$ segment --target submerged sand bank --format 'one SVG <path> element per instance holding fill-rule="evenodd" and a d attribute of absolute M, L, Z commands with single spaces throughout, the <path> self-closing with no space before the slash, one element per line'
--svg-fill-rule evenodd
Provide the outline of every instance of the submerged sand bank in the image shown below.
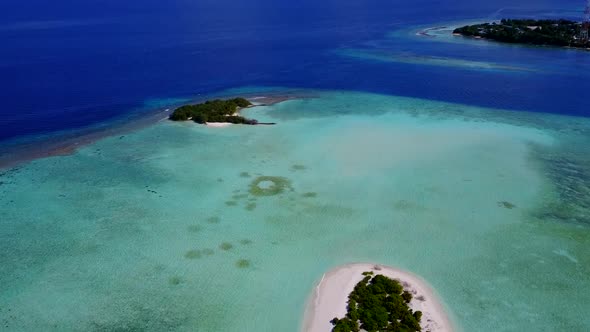
<path fill-rule="evenodd" d="M 324 274 L 309 300 L 305 313 L 302 331 L 307 332 L 322 332 L 331 331 L 333 326 L 330 322 L 335 317 L 342 318 L 346 313 L 347 300 L 355 285 L 364 278 L 361 272 L 372 271 L 376 274 L 381 274 L 390 278 L 399 280 L 405 289 L 411 292 L 414 296 L 409 306 L 415 311 L 419 310 L 423 313 L 421 324 L 423 331 L 442 332 L 457 330 L 453 326 L 450 319 L 433 289 L 419 277 L 408 272 L 393 268 L 375 264 L 349 264 L 339 267 Z"/>

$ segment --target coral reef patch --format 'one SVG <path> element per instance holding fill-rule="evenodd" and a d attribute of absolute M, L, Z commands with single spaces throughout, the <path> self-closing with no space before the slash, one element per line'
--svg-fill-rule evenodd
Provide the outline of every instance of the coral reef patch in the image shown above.
<path fill-rule="evenodd" d="M 272 196 L 277 195 L 282 193 L 288 189 L 292 190 L 290 180 L 284 177 L 274 176 L 260 176 L 253 180 L 250 185 L 249 191 L 251 195 L 256 196 Z"/>

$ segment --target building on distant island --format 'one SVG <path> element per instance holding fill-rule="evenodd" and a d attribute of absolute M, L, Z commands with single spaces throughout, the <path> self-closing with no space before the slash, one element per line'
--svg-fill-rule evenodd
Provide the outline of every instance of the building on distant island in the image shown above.
<path fill-rule="evenodd" d="M 586 9 L 585 7 L 584 14 L 584 18 L 582 24 L 580 35 L 580 40 L 584 42 L 588 43 L 589 39 L 590 19 L 590 0 L 587 0 Z"/>

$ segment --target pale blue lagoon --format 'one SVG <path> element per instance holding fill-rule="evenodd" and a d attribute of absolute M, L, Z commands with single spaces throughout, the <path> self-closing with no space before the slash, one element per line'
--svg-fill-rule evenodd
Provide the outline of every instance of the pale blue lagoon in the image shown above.
<path fill-rule="evenodd" d="M 406 269 L 423 277 L 436 289 L 457 325 L 466 331 L 585 331 L 590 327 L 590 278 L 590 210 L 590 119 L 502 110 L 359 92 L 318 90 L 298 99 L 247 109 L 245 115 L 278 125 L 216 128 L 164 121 L 139 130 L 101 139 L 69 155 L 39 159 L 2 172 L 0 179 L 1 242 L 0 299 L 0 329 L 15 331 L 299 331 L 307 299 L 322 274 L 334 266 L 351 262 L 376 262 Z M 258 188 L 278 187 L 278 191 L 263 196 Z"/>

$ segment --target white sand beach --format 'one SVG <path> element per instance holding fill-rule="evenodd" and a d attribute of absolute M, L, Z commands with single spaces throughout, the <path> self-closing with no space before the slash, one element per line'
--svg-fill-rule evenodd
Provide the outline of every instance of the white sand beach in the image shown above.
<path fill-rule="evenodd" d="M 206 126 L 211 127 L 227 127 L 232 125 L 232 123 L 224 122 L 208 122 L 207 121 Z"/>
<path fill-rule="evenodd" d="M 418 310 L 423 312 L 421 323 L 422 331 L 440 332 L 455 331 L 450 319 L 433 289 L 421 278 L 408 272 L 393 268 L 376 264 L 362 263 L 364 264 L 348 264 L 332 270 L 324 274 L 309 300 L 305 313 L 302 331 L 307 332 L 322 332 L 331 331 L 333 326 L 330 322 L 334 317 L 342 318 L 346 313 L 347 300 L 355 285 L 364 278 L 361 272 L 372 271 L 376 274 L 381 274 L 390 278 L 399 280 L 405 289 L 411 292 L 413 296 L 410 306 L 414 311 Z"/>

